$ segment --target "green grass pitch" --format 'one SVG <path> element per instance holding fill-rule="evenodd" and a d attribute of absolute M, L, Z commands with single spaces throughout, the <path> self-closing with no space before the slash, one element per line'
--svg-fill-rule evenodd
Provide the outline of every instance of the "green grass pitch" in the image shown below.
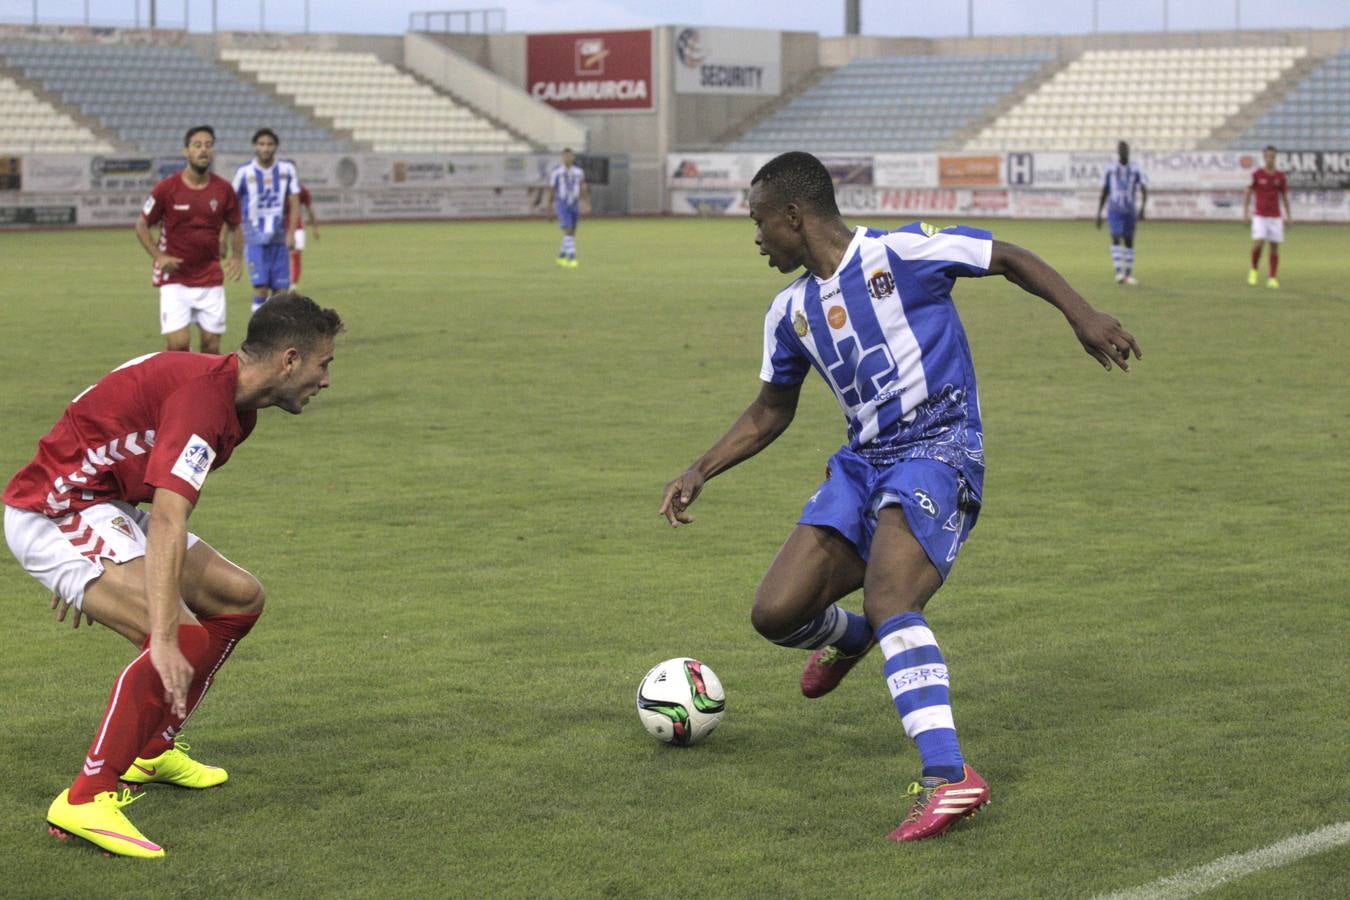
<path fill-rule="evenodd" d="M 156 786 L 128 812 L 169 854 L 161 864 L 114 860 L 46 835 L 44 809 L 78 769 L 112 682 L 132 648 L 107 630 L 57 626 L 41 589 L 5 553 L 0 578 L 6 626 L 0 640 L 0 894 L 29 896 L 542 897 L 750 896 L 1083 897 L 1130 887 L 1350 818 L 1347 658 L 1350 510 L 1346 228 L 1293 226 L 1283 253 L 1280 291 L 1248 287 L 1245 227 L 1144 222 L 1139 233 L 1136 289 L 1112 284 L 1107 236 L 1085 223 L 1001 223 L 995 235 L 1034 249 L 1137 335 L 1145 354 L 1128 375 L 1101 372 L 1054 309 L 999 279 L 960 282 L 956 295 L 980 375 L 988 457 L 985 509 L 951 579 L 927 610 L 953 672 L 953 707 L 966 754 L 993 786 L 993 806 L 940 841 L 900 847 L 882 839 L 907 810 L 904 789 L 920 769 L 872 658 L 827 699 L 806 702 L 796 688 L 803 655 L 760 640 L 747 620 L 753 590 L 845 432 L 837 407 L 813 374 L 794 426 L 761 456 L 713 481 L 693 511 L 697 524 L 672 532 L 656 514 L 662 486 L 717 437 L 756 394 L 763 310 L 785 279 L 756 256 L 749 221 L 599 220 L 582 223 L 579 270 L 556 268 L 557 229 L 544 222 L 328 226 L 306 255 L 304 289 L 347 319 L 329 389 L 297 419 L 273 410 L 208 487 L 191 527 L 268 585 L 269 607 L 189 725 L 195 755 L 230 769 L 229 785 L 200 795 Z M 148 262 L 130 231 L 0 235 L 0 473 L 15 471 L 70 398 L 115 365 L 161 346 Z M 704 746 L 669 749 L 644 734 L 632 705 L 638 679 L 659 659 L 699 656 L 727 685 L 728 717 Z M 1328 896 L 1350 873 L 1345 846 L 1221 888 L 1222 897 Z M 231 284 L 229 350 L 239 343 L 247 315 L 247 286 Z"/>

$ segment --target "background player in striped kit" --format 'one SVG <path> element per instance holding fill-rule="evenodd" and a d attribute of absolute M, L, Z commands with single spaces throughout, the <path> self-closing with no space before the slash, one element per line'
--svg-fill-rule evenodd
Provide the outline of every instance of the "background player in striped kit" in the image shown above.
<path fill-rule="evenodd" d="M 796 151 L 774 158 L 755 175 L 748 200 L 760 254 L 784 274 L 805 265 L 807 272 L 778 294 L 766 314 L 760 393 L 725 435 L 666 487 L 659 511 L 673 527 L 693 521 L 687 512 L 709 479 L 763 450 L 786 430 L 794 417 L 803 380 L 812 367 L 826 379 L 847 419 L 849 442 L 830 459 L 826 480 L 807 501 L 799 521 L 761 582 L 750 616 L 757 631 L 776 644 L 813 650 L 802 677 L 802 692 L 812 698 L 828 693 L 873 645 L 882 647 L 886 681 L 904 729 L 917 745 L 924 766 L 908 816 L 888 837 L 903 842 L 936 836 L 989 800 L 989 785 L 963 760 L 951 713 L 947 666 L 922 610 L 943 582 L 981 507 L 984 463 L 982 426 L 970 352 L 949 291 L 957 277 L 1002 276 L 1061 310 L 1085 350 L 1109 371 L 1113 364 L 1125 370 L 1138 345 L 1116 319 L 1091 307 L 1057 272 L 1033 254 L 972 228 L 938 229 L 918 222 L 887 234 L 849 228 L 839 214 L 829 173 L 816 157 Z M 864 615 L 842 610 L 836 602 L 862 587 Z"/>
<path fill-rule="evenodd" d="M 1250 223 L 1253 242 L 1251 249 L 1251 267 L 1248 274 L 1248 285 L 1256 286 L 1259 276 L 1259 266 L 1263 243 L 1268 242 L 1270 246 L 1268 287 L 1274 289 L 1279 287 L 1277 276 L 1279 261 L 1279 247 L 1283 240 L 1284 228 L 1291 217 L 1286 174 L 1276 168 L 1276 148 L 1271 144 L 1263 149 L 1263 166 L 1253 170 L 1251 182 L 1244 191 L 1243 204 L 1243 216 Z M 1254 195 L 1256 199 L 1255 215 L 1251 215 L 1251 200 Z M 1281 201 L 1285 217 L 1281 218 Z"/>
<path fill-rule="evenodd" d="M 253 136 L 254 159 L 237 169 L 232 183 L 239 199 L 245 239 L 245 250 L 250 278 L 254 291 L 252 308 L 255 312 L 273 294 L 291 286 L 289 251 L 294 249 L 298 215 L 299 181 L 294 164 L 288 160 L 276 160 L 279 138 L 271 128 L 259 128 Z"/>
<path fill-rule="evenodd" d="M 249 632 L 263 609 L 264 595 L 258 580 L 188 532 L 188 520 L 210 473 L 224 464 L 255 427 L 258 409 L 277 407 L 296 415 L 328 383 L 335 338 L 344 327 L 337 313 L 289 292 L 278 297 L 252 318 L 239 353 L 222 356 L 176 353 L 151 354 L 125 363 L 76 397 L 38 446 L 36 457 L 10 480 L 3 494 L 5 541 L 26 571 L 69 607 L 127 638 L 141 651 L 118 676 L 80 774 L 52 803 L 46 816 L 54 828 L 90 841 L 112 853 L 145 858 L 163 857 L 164 849 L 146 838 L 121 811 L 134 797 L 116 793 L 119 780 L 132 783 L 164 782 L 190 788 L 207 788 L 226 781 L 226 770 L 194 761 L 175 738 L 238 643 Z"/>
<path fill-rule="evenodd" d="M 553 207 L 560 226 L 564 234 L 557 261 L 559 266 L 573 268 L 578 266 L 576 255 L 575 234 L 582 213 L 589 213 L 589 189 L 583 170 L 575 164 L 575 155 L 571 148 L 563 149 L 560 164 L 551 171 L 549 178 L 549 202 Z"/>
<path fill-rule="evenodd" d="M 1132 274 L 1135 256 L 1133 244 L 1136 222 L 1144 220 L 1147 197 L 1147 181 L 1139 166 L 1129 162 L 1129 146 L 1124 140 L 1118 143 L 1118 162 L 1107 169 L 1096 218 L 1096 227 L 1100 230 L 1102 209 L 1109 201 L 1108 216 L 1112 240 L 1111 252 L 1115 271 L 1115 282 L 1130 285 L 1137 284 Z M 1135 200 L 1136 191 L 1142 196 L 1136 212 Z"/>

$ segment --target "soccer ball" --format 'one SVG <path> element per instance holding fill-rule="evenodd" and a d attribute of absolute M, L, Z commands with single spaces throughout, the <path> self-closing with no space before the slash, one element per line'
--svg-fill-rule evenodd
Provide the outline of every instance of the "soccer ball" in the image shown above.
<path fill-rule="evenodd" d="M 636 700 L 638 714 L 646 731 L 660 741 L 682 746 L 694 744 L 704 739 L 720 724 L 725 712 L 725 692 L 717 675 L 705 664 L 694 658 L 680 657 L 664 661 L 651 669 L 639 684 Z"/>

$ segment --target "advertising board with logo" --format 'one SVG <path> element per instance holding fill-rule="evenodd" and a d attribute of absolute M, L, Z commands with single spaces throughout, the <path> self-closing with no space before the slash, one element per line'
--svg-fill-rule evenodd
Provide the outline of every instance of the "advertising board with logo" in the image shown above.
<path fill-rule="evenodd" d="M 580 32 L 527 35 L 526 91 L 535 99 L 561 110 L 649 110 L 653 108 L 652 64 L 652 32 L 648 30 L 633 31 Z"/>
<path fill-rule="evenodd" d="M 938 157 L 938 186 L 951 187 L 998 186 L 1002 184 L 1003 164 L 1003 156 L 987 155 L 967 156 L 943 155 Z"/>
<path fill-rule="evenodd" d="M 749 29 L 691 27 L 677 27 L 674 60 L 674 88 L 677 93 L 700 94 L 777 96 L 781 91 L 781 37 L 778 31 Z"/>
<path fill-rule="evenodd" d="M 1350 151 L 1319 151 L 1293 150 L 1289 151 L 1277 151 L 1275 164 L 1277 169 L 1286 172 L 1289 189 L 1350 189 Z"/>

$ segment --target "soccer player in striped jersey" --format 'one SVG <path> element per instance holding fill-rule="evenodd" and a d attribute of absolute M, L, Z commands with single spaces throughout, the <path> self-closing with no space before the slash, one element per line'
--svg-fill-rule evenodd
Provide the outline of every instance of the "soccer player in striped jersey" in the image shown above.
<path fill-rule="evenodd" d="M 761 582 L 750 614 L 755 629 L 776 644 L 812 651 L 801 680 L 803 694 L 815 698 L 828 693 L 873 646 L 881 646 L 886 682 L 906 734 L 916 742 L 923 768 L 909 813 L 889 837 L 903 842 L 937 836 L 988 801 L 990 788 L 962 756 L 950 705 L 948 669 L 923 609 L 944 581 L 980 511 L 983 495 L 984 453 L 980 409 L 969 347 L 950 294 L 956 278 L 1000 275 L 1061 310 L 1085 350 L 1107 370 L 1140 355 L 1138 344 L 1116 319 L 1091 307 L 1056 271 L 1029 251 L 993 239 L 989 232 L 960 226 L 940 229 L 918 222 L 881 235 L 849 227 L 838 212 L 829 171 L 812 155 L 795 151 L 773 158 L 755 176 L 747 199 L 760 253 L 781 272 L 808 270 L 774 297 L 765 318 L 760 393 L 720 440 L 666 487 L 659 511 L 673 527 L 693 521 L 688 512 L 708 480 L 760 452 L 782 434 L 794 417 L 803 381 L 814 368 L 834 394 L 848 423 L 848 441 L 829 461 L 825 480 L 807 500 L 799 521 Z M 837 601 L 862 588 L 863 615 L 842 609 Z"/>
<path fill-rule="evenodd" d="M 1118 149 L 1119 162 L 1107 168 L 1096 218 L 1096 228 L 1101 228 L 1103 206 L 1107 208 L 1112 241 L 1111 250 L 1116 282 L 1131 285 L 1137 284 L 1132 274 L 1135 256 L 1133 245 L 1136 222 L 1144 221 L 1147 198 L 1147 181 L 1139 165 L 1129 162 L 1129 145 L 1124 141 L 1119 141 Z M 1141 196 L 1136 213 L 1136 193 Z"/>
<path fill-rule="evenodd" d="M 575 235 L 581 214 L 589 211 L 589 189 L 583 170 L 575 164 L 575 155 L 571 148 L 563 149 L 560 165 L 554 167 L 549 176 L 549 202 L 553 207 L 564 236 L 560 248 L 557 262 L 560 267 L 576 268 L 578 264 L 576 256 Z"/>
<path fill-rule="evenodd" d="M 300 185 L 294 164 L 288 160 L 277 160 L 279 138 L 271 128 L 259 128 L 253 136 L 254 159 L 237 169 L 232 183 L 239 200 L 244 228 L 246 260 L 254 293 L 252 308 L 254 312 L 273 294 L 288 289 L 291 285 L 289 252 L 295 248 L 295 232 L 298 226 Z"/>

